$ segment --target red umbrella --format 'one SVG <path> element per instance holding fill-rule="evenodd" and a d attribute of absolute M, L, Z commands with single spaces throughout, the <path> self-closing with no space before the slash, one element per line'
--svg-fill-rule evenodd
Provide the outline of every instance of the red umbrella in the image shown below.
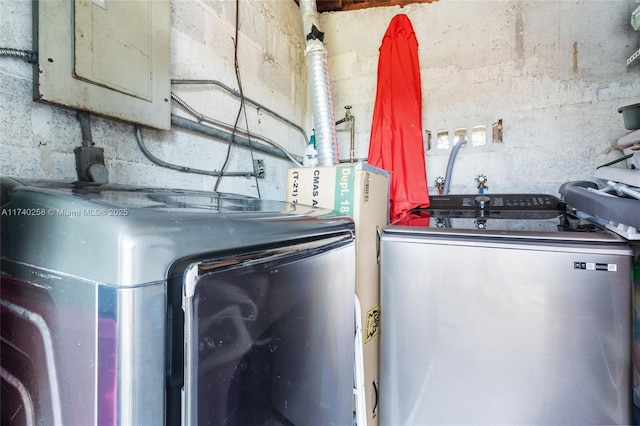
<path fill-rule="evenodd" d="M 422 101 L 420 71 L 418 57 L 418 43 L 410 20 L 405 14 L 399 14 L 392 19 L 382 41 L 378 66 L 378 84 L 373 116 L 368 158 L 370 164 L 390 172 L 390 221 L 393 222 L 402 217 L 415 207 L 428 207 L 430 203 L 426 175 L 422 125 Z"/>

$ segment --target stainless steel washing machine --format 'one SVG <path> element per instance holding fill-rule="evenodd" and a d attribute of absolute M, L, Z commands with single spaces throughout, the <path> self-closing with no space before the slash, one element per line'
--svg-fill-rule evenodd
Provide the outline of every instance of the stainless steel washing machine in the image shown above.
<path fill-rule="evenodd" d="M 385 229 L 381 239 L 381 405 L 381 423 L 386 425 L 501 424 L 630 424 L 631 418 L 630 355 L 631 282 L 632 252 L 626 240 L 572 214 L 558 198 L 546 194 L 444 195 L 432 197 L 430 209 L 417 211 Z"/>
<path fill-rule="evenodd" d="M 352 420 L 355 268 L 353 222 L 325 210 L 300 205 L 206 192 L 51 182 L 30 182 L 4 178 L 1 182 L 0 368 L 2 383 L 1 423 L 15 425 L 233 425 L 350 424 Z"/>

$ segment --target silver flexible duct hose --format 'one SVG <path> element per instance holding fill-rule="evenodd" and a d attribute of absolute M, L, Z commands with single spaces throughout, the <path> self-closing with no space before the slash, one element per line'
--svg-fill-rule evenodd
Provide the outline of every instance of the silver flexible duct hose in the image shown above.
<path fill-rule="evenodd" d="M 318 29 L 317 10 L 315 0 L 300 0 L 300 7 L 304 31 L 307 39 L 305 53 L 311 91 L 315 133 L 318 156 L 318 164 L 323 167 L 339 164 L 337 136 L 335 122 L 335 117 L 332 98 L 328 68 L 328 58 L 327 51 L 322 41 L 322 34 Z M 321 37 L 315 37 L 318 33 Z"/>

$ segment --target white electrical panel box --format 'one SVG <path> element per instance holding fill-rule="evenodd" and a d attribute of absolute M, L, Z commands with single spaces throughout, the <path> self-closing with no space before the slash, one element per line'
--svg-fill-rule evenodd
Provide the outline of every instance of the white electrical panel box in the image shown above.
<path fill-rule="evenodd" d="M 38 67 L 34 80 L 34 99 L 53 103 L 125 121 L 161 129 L 170 129 L 170 0 L 39 0 L 37 10 L 37 25 L 34 48 L 38 53 Z"/>

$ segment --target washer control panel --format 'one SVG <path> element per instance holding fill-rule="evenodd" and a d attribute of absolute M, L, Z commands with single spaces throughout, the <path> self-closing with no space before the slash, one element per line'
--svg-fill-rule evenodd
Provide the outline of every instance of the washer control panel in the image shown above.
<path fill-rule="evenodd" d="M 557 197 L 546 194 L 489 194 L 475 195 L 456 194 L 452 195 L 439 195 L 430 197 L 430 205 L 428 210 L 476 210 L 480 209 L 501 210 L 564 210 L 565 206 Z"/>

